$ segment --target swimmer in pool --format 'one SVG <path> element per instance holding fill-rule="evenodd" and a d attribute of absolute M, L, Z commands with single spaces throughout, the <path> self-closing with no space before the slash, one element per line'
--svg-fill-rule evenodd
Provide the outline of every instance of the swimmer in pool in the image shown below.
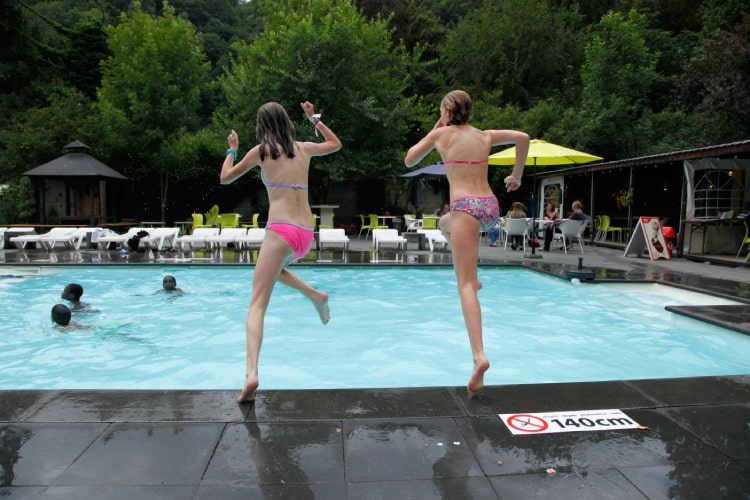
<path fill-rule="evenodd" d="M 64 287 L 63 291 L 61 294 L 61 298 L 70 302 L 71 304 L 71 309 L 75 311 L 87 309 L 87 304 L 81 302 L 80 299 L 83 294 L 83 288 L 80 284 L 74 283 L 70 283 Z"/>
<path fill-rule="evenodd" d="M 70 308 L 63 304 L 56 304 L 51 311 L 51 320 L 56 324 L 54 328 L 63 329 L 70 329 L 81 328 L 82 326 L 71 319 L 72 313 Z"/>
<path fill-rule="evenodd" d="M 183 293 L 182 289 L 178 288 L 176 285 L 176 277 L 168 275 L 163 278 L 162 289 L 158 290 L 155 294 L 163 294 L 163 293 L 175 295 L 182 295 Z"/>
<path fill-rule="evenodd" d="M 342 144 L 335 134 L 323 123 L 310 102 L 301 102 L 301 107 L 317 133 L 322 133 L 322 142 L 298 142 L 293 139 L 294 127 L 285 109 L 279 103 L 269 102 L 258 108 L 256 122 L 256 136 L 260 144 L 253 147 L 237 163 L 239 138 L 233 129 L 227 138 L 229 146 L 220 173 L 220 183 L 230 184 L 256 166 L 260 166 L 260 177 L 267 190 L 269 201 L 268 223 L 255 266 L 250 304 L 246 320 L 247 359 L 244 386 L 238 398 L 239 402 L 253 402 L 259 384 L 258 373 L 258 361 L 264 330 L 264 319 L 274 286 L 278 281 L 301 292 L 313 303 L 323 324 L 328 323 L 330 316 L 327 293 L 312 287 L 287 268 L 289 264 L 307 254 L 313 242 L 312 212 L 308 200 L 308 177 L 310 158 L 317 156 L 324 156 L 339 150 Z"/>
<path fill-rule="evenodd" d="M 479 130 L 468 124 L 472 114 L 472 102 L 470 96 L 462 90 L 454 90 L 444 96 L 440 106 L 440 117 L 431 131 L 407 151 L 404 164 L 408 167 L 416 166 L 433 149 L 438 151 L 446 167 L 450 193 L 450 212 L 442 216 L 439 222 L 440 229 L 450 241 L 460 301 L 471 347 L 474 367 L 466 389 L 470 397 L 478 396 L 484 386 L 483 376 L 490 365 L 483 348 L 481 313 L 477 292 L 481 287 L 477 274 L 477 266 L 479 246 L 479 232 L 491 228 L 499 218 L 499 204 L 488 183 L 488 157 L 493 146 L 504 144 L 516 144 L 515 164 L 511 174 L 505 178 L 505 186 L 509 192 L 519 188 L 530 142 L 528 134 L 514 130 Z"/>

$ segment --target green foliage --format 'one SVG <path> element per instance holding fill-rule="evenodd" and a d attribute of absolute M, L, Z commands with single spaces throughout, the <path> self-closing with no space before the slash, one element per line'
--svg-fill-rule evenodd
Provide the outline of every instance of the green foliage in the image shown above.
<path fill-rule="evenodd" d="M 90 101 L 73 88 L 59 86 L 46 89 L 48 93 L 45 105 L 38 108 L 33 108 L 18 116 L 6 127 L 0 128 L 0 182 L 17 176 L 28 170 L 57 157 L 61 154 L 61 148 L 76 139 L 86 140 L 90 122 L 89 117 L 92 109 Z"/>
<path fill-rule="evenodd" d="M 702 132 L 702 143 L 727 142 L 747 138 L 750 133 L 750 14 L 746 14 L 740 23 L 730 31 L 719 31 L 705 41 L 703 45 L 690 62 L 681 83 L 683 92 L 698 96 L 696 108 L 699 119 L 699 128 Z"/>
<path fill-rule="evenodd" d="M 113 166 L 119 166 L 127 175 L 136 179 L 157 175 L 159 179 L 162 220 L 166 218 L 165 214 L 170 174 L 180 168 L 180 162 L 168 162 L 174 156 L 162 150 L 190 130 L 197 128 L 197 111 L 200 106 L 201 89 L 209 69 L 195 28 L 187 21 L 176 16 L 172 7 L 165 5 L 162 16 L 152 17 L 140 10 L 140 4 L 136 3 L 131 16 L 122 16 L 119 24 L 109 30 L 108 44 L 112 55 L 102 62 L 103 77 L 99 94 L 99 108 L 107 134 L 103 139 L 112 153 Z"/>
<path fill-rule="evenodd" d="M 655 70 L 660 54 L 651 52 L 646 43 L 648 26 L 646 16 L 632 10 L 625 14 L 612 12 L 604 16 L 594 28 L 590 40 L 586 46 L 586 59 L 581 70 L 583 86 L 583 92 L 580 110 L 569 112 L 566 118 L 571 121 L 570 126 L 577 127 L 578 141 L 589 150 L 610 159 L 619 158 L 636 153 L 642 145 L 642 131 L 636 126 L 649 104 L 648 97 L 656 77 Z"/>
<path fill-rule="evenodd" d="M 551 8 L 546 0 L 508 0 L 501 2 L 483 2 L 480 7 L 472 9 L 457 24 L 455 29 L 449 32 L 442 53 L 444 64 L 453 86 L 464 88 L 472 95 L 492 89 L 502 89 L 505 101 L 526 108 L 534 97 L 547 97 L 557 86 L 552 82 L 561 82 L 567 66 L 571 64 L 577 65 L 581 55 L 580 45 L 570 25 L 579 22 L 573 11 L 559 11 Z"/>
<path fill-rule="evenodd" d="M 220 209 L 219 209 L 218 205 L 213 205 L 204 215 L 204 224 L 209 225 L 213 225 L 217 223 L 219 216 Z"/>
<path fill-rule="evenodd" d="M 277 101 L 286 108 L 302 139 L 312 138 L 312 132 L 298 104 L 306 100 L 313 102 L 325 121 L 340 138 L 344 146 L 340 152 L 314 161 L 312 176 L 323 190 L 316 195 L 325 199 L 327 183 L 345 179 L 352 180 L 374 177 L 394 177 L 401 169 L 403 153 L 401 142 L 407 131 L 407 118 L 413 114 L 413 101 L 405 97 L 410 69 L 416 65 L 403 48 L 391 44 L 389 31 L 384 20 L 366 20 L 349 1 L 317 0 L 291 0 L 284 5 L 268 0 L 259 0 L 265 31 L 250 44 L 236 43 L 237 57 L 221 82 L 226 104 L 217 120 L 218 125 L 226 131 L 233 127 L 247 144 L 254 141 L 255 112 L 260 105 L 268 101 Z"/>
<path fill-rule="evenodd" d="M 18 223 L 24 223 L 29 222 L 31 217 L 34 213 L 36 205 L 32 183 L 27 177 L 18 177 L 8 181 L 7 183 L 0 187 L 0 224 L 4 225 Z"/>

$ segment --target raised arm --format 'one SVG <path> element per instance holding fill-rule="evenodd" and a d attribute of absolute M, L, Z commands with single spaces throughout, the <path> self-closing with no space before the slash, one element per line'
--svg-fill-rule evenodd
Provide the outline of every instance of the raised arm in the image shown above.
<path fill-rule="evenodd" d="M 315 115 L 314 109 L 314 105 L 308 101 L 306 101 L 300 104 L 308 119 L 313 125 L 316 131 L 320 131 L 324 139 L 322 142 L 306 142 L 305 145 L 306 150 L 310 156 L 323 156 L 340 150 L 342 145 L 339 139 L 321 119 L 319 115 Z"/>
<path fill-rule="evenodd" d="M 509 191 L 517 190 L 520 186 L 524 167 L 528 154 L 530 141 L 529 135 L 524 132 L 515 130 L 491 130 L 492 144 L 494 146 L 505 144 L 515 144 L 516 150 L 516 156 L 513 170 L 510 176 L 505 178 L 506 189 Z"/>
<path fill-rule="evenodd" d="M 443 126 L 443 122 L 439 119 L 429 133 L 417 143 L 410 148 L 407 152 L 404 162 L 407 168 L 410 168 L 416 165 L 428 154 L 435 148 L 435 130 Z"/>
<path fill-rule="evenodd" d="M 239 141 L 237 134 L 233 129 L 227 138 L 229 146 L 220 173 L 220 184 L 229 184 L 243 175 L 253 167 L 260 164 L 259 145 L 252 148 L 239 162 L 235 163 Z"/>

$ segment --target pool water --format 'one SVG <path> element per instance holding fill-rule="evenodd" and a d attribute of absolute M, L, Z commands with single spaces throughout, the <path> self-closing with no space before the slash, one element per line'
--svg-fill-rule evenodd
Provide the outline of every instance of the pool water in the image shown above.
<path fill-rule="evenodd" d="M 244 325 L 254 267 L 250 266 L 123 266 L 42 267 L 36 276 L 0 278 L 0 303 L 6 312 L 0 344 L 0 389 L 239 389 L 244 381 L 245 345 Z M 484 379 L 486 384 L 520 384 L 743 374 L 750 373 L 750 337 L 665 311 L 664 305 L 730 304 L 734 302 L 657 284 L 576 284 L 529 270 L 506 268 L 480 268 L 485 351 L 492 364 Z M 260 376 L 262 389 L 284 389 L 464 386 L 471 371 L 472 358 L 451 268 L 385 267 L 296 267 L 295 271 L 311 284 L 330 293 L 331 323 L 322 326 L 313 306 L 300 294 L 280 284 L 275 288 L 265 323 L 265 335 L 260 360 Z M 74 312 L 74 320 L 92 329 L 61 331 L 52 326 L 50 311 L 67 282 L 82 283 L 88 312 Z M 175 275 L 183 296 L 156 294 L 166 274 Z"/>

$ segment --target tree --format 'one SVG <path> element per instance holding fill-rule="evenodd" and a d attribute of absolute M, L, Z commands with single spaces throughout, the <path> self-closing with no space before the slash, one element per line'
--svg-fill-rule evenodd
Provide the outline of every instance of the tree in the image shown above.
<path fill-rule="evenodd" d="M 745 139 L 750 133 L 750 14 L 746 14 L 742 20 L 730 31 L 719 31 L 705 41 L 689 64 L 681 82 L 681 90 L 685 100 L 695 104 L 704 143 L 724 142 Z"/>
<path fill-rule="evenodd" d="M 198 35 L 190 22 L 175 16 L 173 7 L 166 4 L 160 17 L 151 17 L 140 10 L 140 6 L 137 2 L 131 16 L 123 15 L 118 26 L 110 29 L 108 43 L 112 55 L 102 62 L 102 85 L 98 92 L 99 108 L 105 129 L 103 139 L 111 155 L 110 164 L 134 179 L 146 180 L 153 175 L 158 176 L 161 217 L 165 221 L 170 175 L 179 176 L 185 165 L 167 150 L 181 136 L 197 128 L 196 113 L 200 106 L 201 89 L 209 70 Z"/>
<path fill-rule="evenodd" d="M 569 109 L 556 132 L 565 138 L 564 143 L 588 151 L 593 151 L 607 159 L 624 158 L 631 154 L 638 154 L 644 146 L 644 139 L 650 135 L 644 129 L 644 115 L 649 109 L 649 96 L 657 76 L 655 71 L 660 54 L 651 52 L 646 42 L 647 17 L 631 9 L 627 14 L 610 12 L 593 28 L 591 38 L 585 49 L 585 61 L 581 70 L 583 91 L 580 109 Z"/>
<path fill-rule="evenodd" d="M 407 119 L 413 115 L 413 101 L 403 96 L 409 81 L 409 71 L 416 64 L 401 46 L 393 46 L 386 19 L 368 20 L 359 13 L 351 1 L 317 0 L 290 0 L 283 4 L 270 0 L 258 0 L 263 17 L 264 30 L 251 44 L 239 43 L 235 45 L 237 56 L 221 82 L 226 101 L 217 117 L 217 124 L 224 132 L 232 127 L 237 130 L 246 147 L 254 143 L 255 111 L 264 102 L 277 101 L 287 109 L 302 138 L 312 138 L 312 131 L 299 106 L 300 101 L 310 100 L 322 114 L 322 119 L 338 133 L 343 144 L 341 152 L 316 160 L 312 165 L 316 188 L 312 197 L 325 201 L 329 183 L 343 180 L 382 179 L 393 178 L 402 167 L 402 142 L 407 130 Z"/>
<path fill-rule="evenodd" d="M 470 10 L 468 14 L 458 22 L 455 29 L 449 32 L 442 53 L 442 58 L 451 86 L 464 88 L 476 98 L 480 93 L 501 88 L 505 102 L 527 108 L 537 99 L 548 97 L 560 89 L 569 65 L 577 66 L 581 57 L 580 44 L 572 28 L 579 22 L 574 11 L 560 11 L 551 9 L 545 0 L 507 0 L 502 2 L 484 2 L 481 7 Z"/>

